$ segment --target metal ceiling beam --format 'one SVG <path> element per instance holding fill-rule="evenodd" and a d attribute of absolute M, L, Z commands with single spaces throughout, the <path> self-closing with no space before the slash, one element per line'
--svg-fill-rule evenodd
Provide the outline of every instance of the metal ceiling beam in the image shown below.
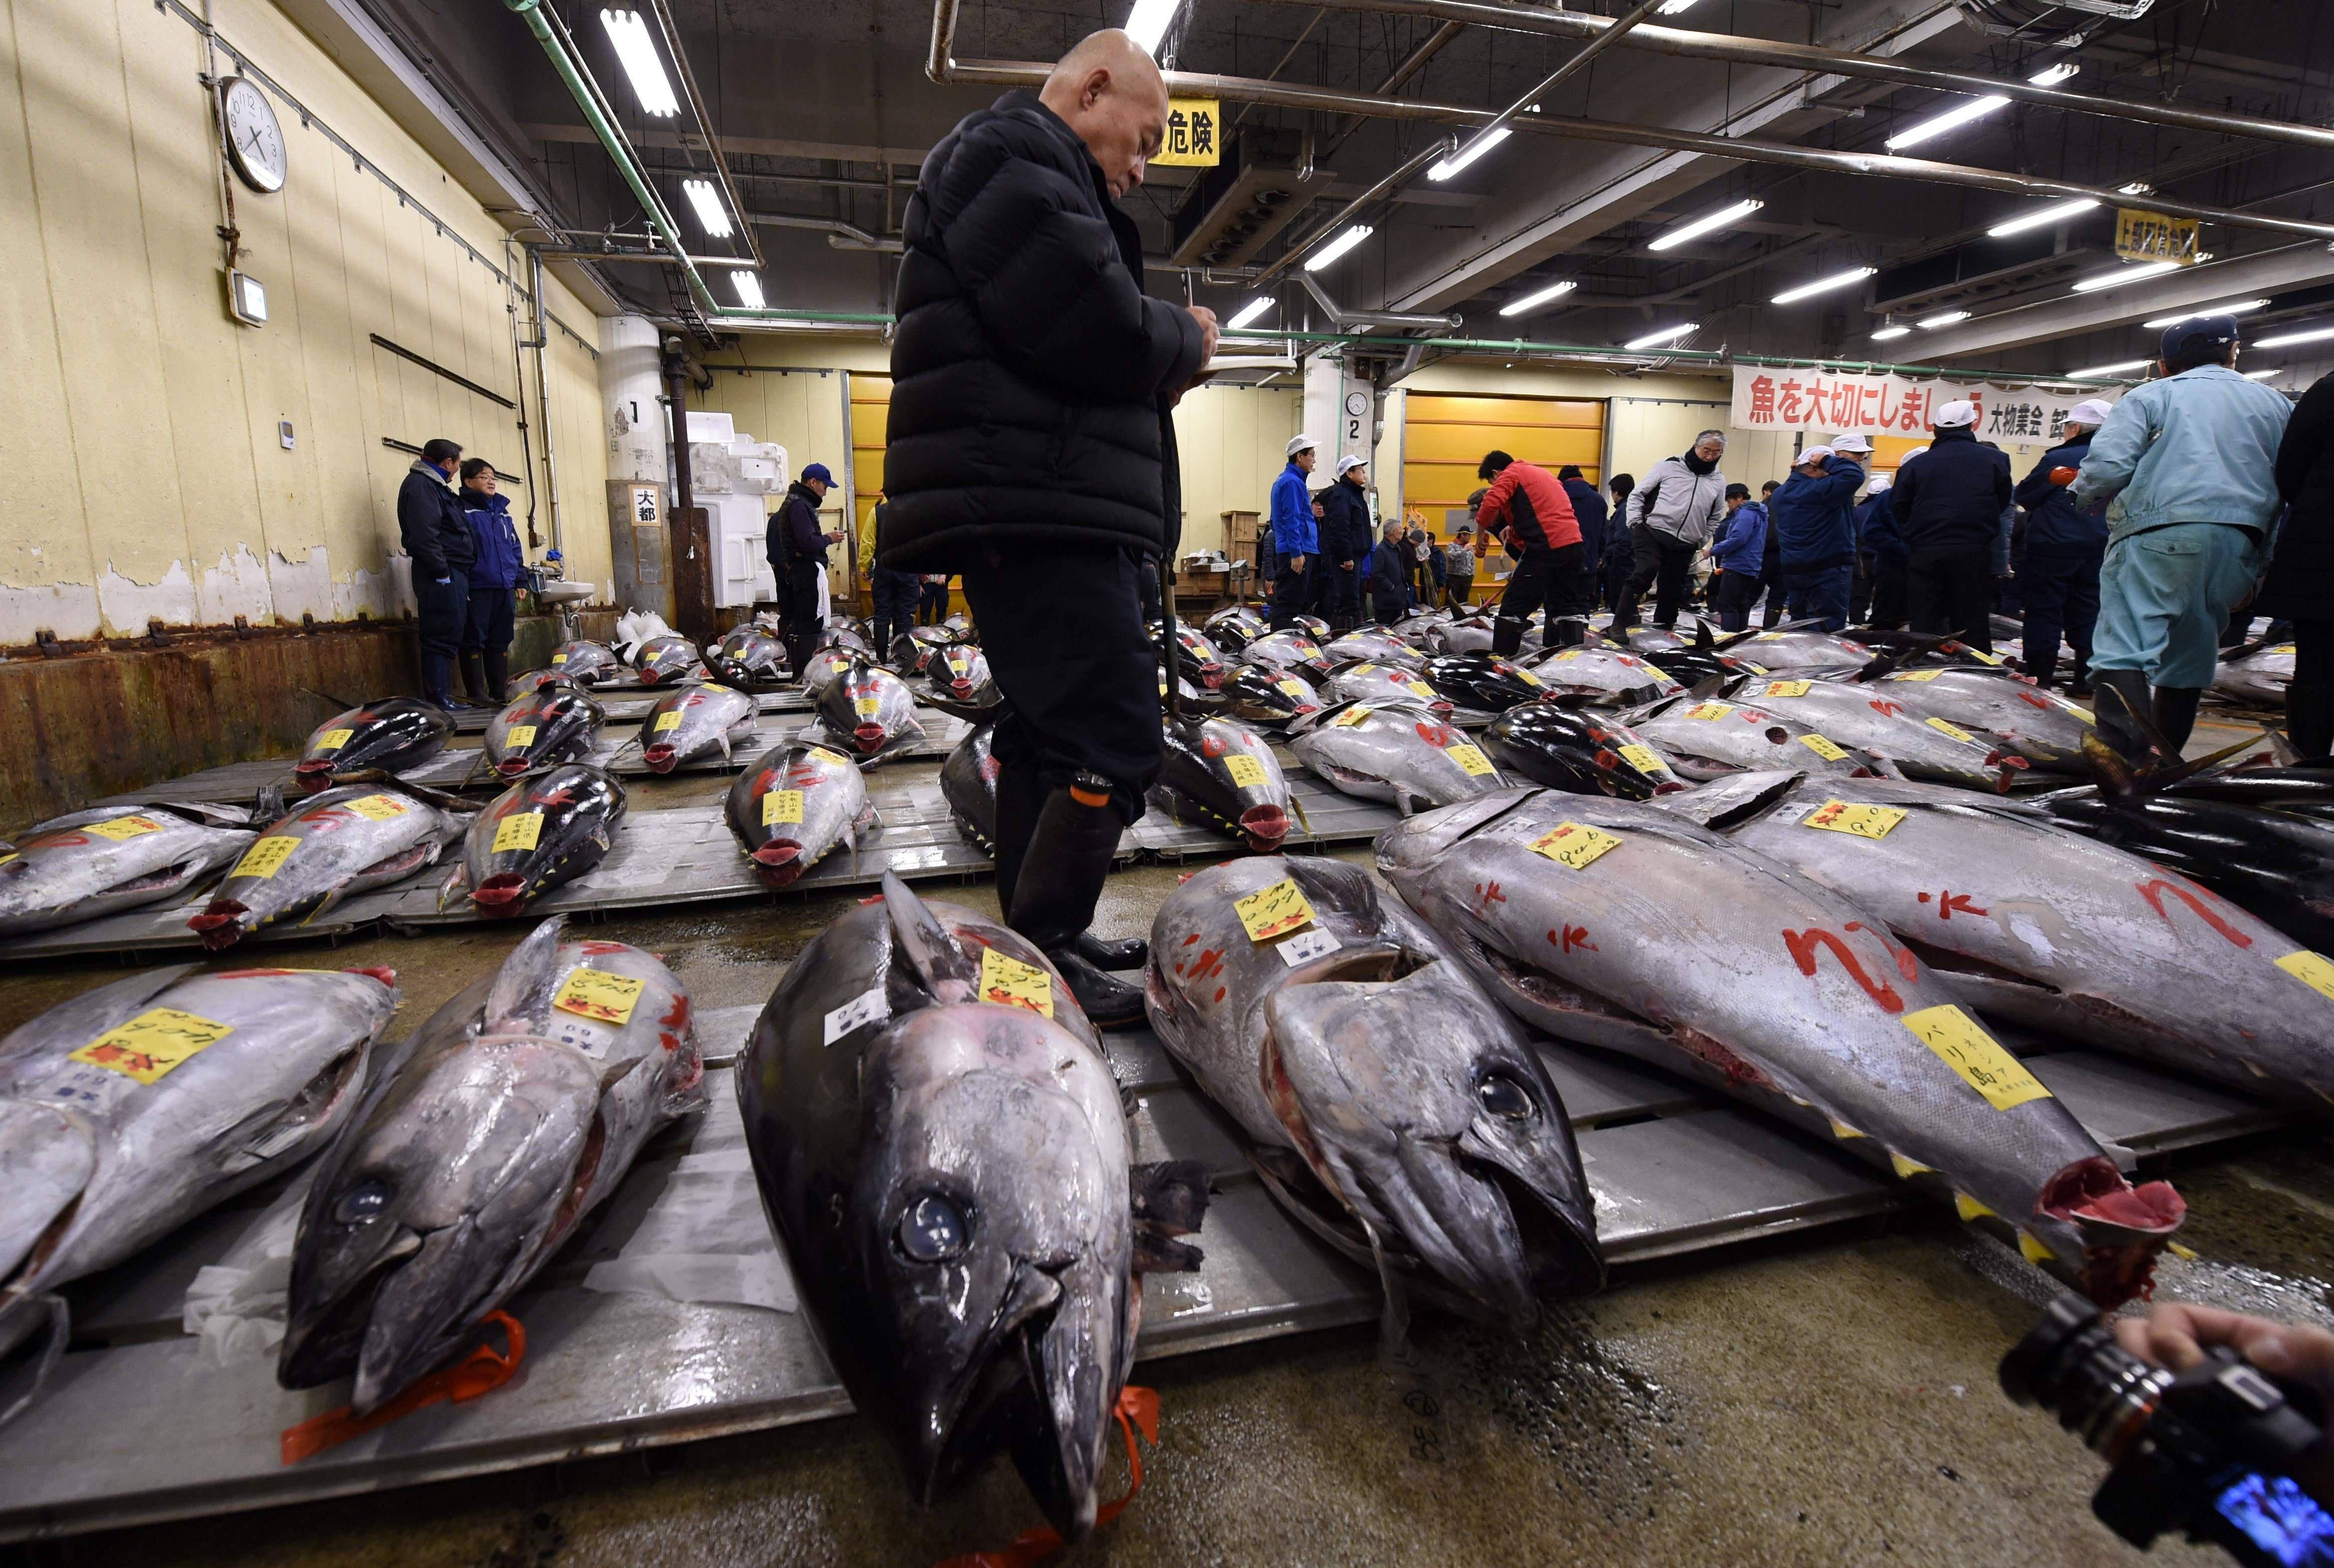
<path fill-rule="evenodd" d="M 2334 256 L 2317 245 L 2299 245 L 2189 268 L 2130 289 L 2068 296 L 1994 313 L 1924 335 L 1923 352 L 1941 361 L 2072 337 L 2231 301 L 2269 295 L 2334 279 Z"/>
<path fill-rule="evenodd" d="M 1553 91 L 1591 64 L 1606 50 L 1625 41 L 1633 30 L 1658 10 L 1668 0 L 1642 0 L 1638 5 L 1612 23 L 1520 98 L 1480 126 L 1453 156 L 1453 162 L 1464 162 L 1485 149 L 1486 140 L 1508 128 L 1516 116 L 1533 107 Z"/>

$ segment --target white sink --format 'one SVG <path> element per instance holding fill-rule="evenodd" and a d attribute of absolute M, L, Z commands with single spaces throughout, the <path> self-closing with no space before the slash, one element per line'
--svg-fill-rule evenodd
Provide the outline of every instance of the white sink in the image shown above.
<path fill-rule="evenodd" d="M 596 590 L 593 582 L 559 580 L 545 581 L 536 594 L 537 600 L 547 606 L 577 602 L 590 599 Z"/>

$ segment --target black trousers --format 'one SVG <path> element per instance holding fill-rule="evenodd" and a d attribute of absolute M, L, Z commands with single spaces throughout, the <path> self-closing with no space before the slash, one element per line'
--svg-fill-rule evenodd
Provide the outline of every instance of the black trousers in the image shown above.
<path fill-rule="evenodd" d="M 1034 771 L 1047 792 L 1067 786 L 1081 770 L 1112 781 L 1114 804 L 1127 824 L 1142 816 L 1143 794 L 1164 764 L 1156 648 L 1145 633 L 1136 580 L 1143 566 L 1127 551 L 1111 546 L 1049 548 L 1012 556 L 976 547 L 965 563 L 960 582 L 995 681 L 1006 699 L 991 747 L 1002 769 Z"/>
<path fill-rule="evenodd" d="M 2099 578 L 2103 563 L 2104 545 L 2070 549 L 2030 544 L 2018 571 L 2023 608 L 2022 659 L 2027 671 L 2047 686 L 2050 681 L 2063 637 L 2074 654 L 2074 682 L 2086 679 L 2099 604 Z"/>
<path fill-rule="evenodd" d="M 1859 556 L 1852 580 L 1848 611 L 1850 624 L 1866 624 L 1869 616 L 1876 589 L 1876 578 L 1871 556 Z"/>
<path fill-rule="evenodd" d="M 1587 592 L 1586 545 L 1577 542 L 1558 549 L 1527 548 L 1506 583 L 1496 612 L 1500 620 L 1529 623 L 1534 613 L 1545 606 L 1550 616 L 1586 612 L 1575 607 Z"/>
<path fill-rule="evenodd" d="M 1318 557 L 1306 556 L 1304 571 L 1297 571 L 1290 565 L 1291 557 L 1283 557 L 1277 572 L 1270 600 L 1269 626 L 1276 630 L 1284 630 L 1294 624 L 1297 616 L 1314 612 Z"/>
<path fill-rule="evenodd" d="M 1906 567 L 1906 592 L 1911 630 L 1921 634 L 1948 633 L 1983 651 L 1992 652 L 1990 620 L 1992 599 L 1992 550 L 1987 545 L 1947 552 L 1914 552 Z"/>
<path fill-rule="evenodd" d="M 1907 616 L 1906 567 L 1904 563 L 1886 558 L 1876 558 L 1873 578 L 1873 592 L 1868 624 L 1880 629 L 1895 629 L 1904 626 Z"/>
<path fill-rule="evenodd" d="M 817 612 L 817 582 L 815 574 L 822 568 L 816 561 L 796 562 L 780 592 L 784 632 L 791 669 L 798 675 L 805 669 L 808 657 L 814 649 L 825 624 Z"/>
<path fill-rule="evenodd" d="M 1741 572 L 1728 571 L 1718 578 L 1713 604 L 1722 628 L 1729 631 L 1748 630 L 1750 614 L 1765 588 L 1760 580 Z"/>
<path fill-rule="evenodd" d="M 2324 762 L 2334 749 L 2334 620 L 2297 620 L 2291 622 L 2297 665 L 2286 696 L 2289 737 L 2309 761 Z"/>
<path fill-rule="evenodd" d="M 422 654 L 452 659 L 461 647 L 468 631 L 469 586 L 466 569 L 458 567 L 453 569 L 447 582 L 419 579 L 413 583 L 417 604 L 417 633 Z"/>
<path fill-rule="evenodd" d="M 515 635 L 514 591 L 470 584 L 468 590 L 465 632 L 462 640 L 463 652 L 507 650 Z"/>
<path fill-rule="evenodd" d="M 937 624 L 945 619 L 948 613 L 949 593 L 946 582 L 921 583 L 916 607 L 916 618 L 919 624 L 930 625 Z"/>
<path fill-rule="evenodd" d="M 1664 628 L 1673 626 L 1687 596 L 1691 567 L 1700 547 L 1641 523 L 1630 528 L 1635 563 L 1625 597 L 1615 611 L 1615 626 L 1626 627 L 1636 623 L 1640 601 L 1649 586 L 1656 591 L 1655 624 Z"/>
<path fill-rule="evenodd" d="M 879 659 L 888 657 L 892 640 L 905 634 L 913 625 L 921 584 L 918 575 L 877 566 L 871 573 L 874 642 Z"/>

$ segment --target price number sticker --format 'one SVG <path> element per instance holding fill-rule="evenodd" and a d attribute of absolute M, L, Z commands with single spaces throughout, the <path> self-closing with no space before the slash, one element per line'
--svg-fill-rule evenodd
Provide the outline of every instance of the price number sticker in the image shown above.
<path fill-rule="evenodd" d="M 1529 671 L 1518 668 L 1513 672 L 1517 678 L 1524 684 L 1534 688 L 1543 688 L 1544 683 Z"/>
<path fill-rule="evenodd" d="M 856 697 L 854 700 L 854 714 L 862 717 L 872 717 L 879 711 L 880 698 L 873 695 Z"/>
<path fill-rule="evenodd" d="M 1364 662 L 1355 665 L 1349 673 L 1358 676 L 1374 673 L 1376 668 L 1374 664 Z"/>
<path fill-rule="evenodd" d="M 823 1024 L 823 1044 L 831 1047 L 849 1033 L 864 1025 L 888 1019 L 890 1015 L 887 995 L 883 986 L 878 985 L 825 1015 Z"/>
<path fill-rule="evenodd" d="M 1892 681 L 1916 681 L 1924 682 L 1935 680 L 1943 671 L 1940 669 L 1924 669 L 1921 670 L 1900 672 L 1891 675 L 1887 678 Z"/>
<path fill-rule="evenodd" d="M 1286 966 L 1292 967 L 1339 949 L 1342 945 L 1331 931 L 1317 927 L 1303 930 L 1278 943 L 1274 949 Z"/>
<path fill-rule="evenodd" d="M 1373 710 L 1366 706 L 1358 704 L 1346 709 L 1331 721 L 1331 727 L 1353 727 L 1366 720 Z"/>
<path fill-rule="evenodd" d="M 90 825 L 81 830 L 89 834 L 119 842 L 162 830 L 162 824 L 142 815 L 131 815 Z"/>
<path fill-rule="evenodd" d="M 1471 778 L 1490 775 L 1496 770 L 1488 756 L 1473 744 L 1462 741 L 1445 748 L 1447 753 L 1461 767 Z"/>
<path fill-rule="evenodd" d="M 233 877 L 269 878 L 275 875 L 302 841 L 291 835 L 271 835 L 259 838 L 252 844 L 229 874 Z"/>
<path fill-rule="evenodd" d="M 1023 1008 L 1050 1019 L 1056 1015 L 1049 973 L 1044 969 L 1020 961 L 993 947 L 982 951 L 979 985 L 979 998 L 984 1002 Z"/>
<path fill-rule="evenodd" d="M 678 707 L 659 713 L 653 721 L 651 733 L 661 734 L 675 730 L 681 725 L 683 715 Z"/>
<path fill-rule="evenodd" d="M 563 665 L 568 661 L 569 655 L 564 652 L 558 652 L 552 655 L 551 663 L 555 666 Z"/>
<path fill-rule="evenodd" d="M 1931 717 L 1924 721 L 1928 726 L 1959 742 L 1974 743 L 1974 737 L 1971 733 L 1942 718 Z"/>
<path fill-rule="evenodd" d="M 1848 803 L 1835 799 L 1826 801 L 1802 821 L 1806 827 L 1841 832 L 1876 841 L 1886 837 L 1909 814 L 1902 809 L 1880 805 Z"/>
<path fill-rule="evenodd" d="M 767 827 L 784 824 L 801 824 L 804 821 L 804 792 L 797 790 L 776 790 L 765 794 L 762 801 L 761 825 Z"/>
<path fill-rule="evenodd" d="M 1263 765 L 1254 757 L 1242 753 L 1231 753 L 1225 757 L 1226 768 L 1234 785 L 1242 788 L 1262 787 L 1266 782 L 1266 775 Z"/>
<path fill-rule="evenodd" d="M 1651 748 L 1640 744 L 1624 745 L 1619 749 L 1619 755 L 1634 767 L 1644 774 L 1669 773 L 1668 765 Z"/>
<path fill-rule="evenodd" d="M 535 741 L 538 733 L 538 726 L 534 725 L 512 726 L 506 734 L 506 744 L 507 747 L 517 748 L 531 746 Z"/>
<path fill-rule="evenodd" d="M 1847 759 L 1848 754 L 1845 749 L 1820 734 L 1813 733 L 1799 737 L 1801 744 L 1827 761 L 1836 762 Z"/>
<path fill-rule="evenodd" d="M 310 749 L 322 752 L 334 751 L 344 747 L 353 736 L 353 728 L 343 727 L 328 730 L 317 736 Z"/>
<path fill-rule="evenodd" d="M 497 826 L 492 842 L 491 851 L 497 853 L 516 851 L 532 851 L 537 846 L 544 820 L 543 813 L 538 810 L 505 817 Z"/>
<path fill-rule="evenodd" d="M 629 1024 L 645 986 L 645 980 L 584 967 L 570 972 L 554 997 L 554 1006 L 593 1021 L 621 1026 Z"/>
<path fill-rule="evenodd" d="M 1413 679 L 1403 683 L 1406 688 L 1416 696 L 1431 698 L 1434 694 L 1432 688 L 1426 683 Z"/>
<path fill-rule="evenodd" d="M 406 803 L 388 794 L 375 794 L 345 803 L 345 809 L 357 815 L 374 822 L 389 822 L 409 813 L 410 807 Z"/>
<path fill-rule="evenodd" d="M 1687 710 L 1686 717 L 1691 719 L 1709 721 L 1722 719 L 1735 711 L 1731 705 L 1712 701 L 1704 701 Z"/>
<path fill-rule="evenodd" d="M 1281 677 L 1275 681 L 1276 688 L 1286 696 L 1301 700 L 1308 698 L 1311 695 L 1311 689 L 1301 681 L 1290 677 Z"/>
<path fill-rule="evenodd" d="M 1583 869 L 1623 842 L 1621 838 L 1584 824 L 1566 821 L 1532 842 L 1529 847 L 1543 857 L 1575 870 Z"/>
<path fill-rule="evenodd" d="M 2334 1000 L 2334 962 L 2312 950 L 2300 950 L 2275 960 L 2276 967 L 2329 998 Z"/>
<path fill-rule="evenodd" d="M 205 1049 L 233 1033 L 233 1026 L 178 1009 L 160 1006 L 131 1018 L 68 1055 L 68 1059 L 103 1068 L 149 1086 Z"/>
<path fill-rule="evenodd" d="M 1812 683 L 1808 680 L 1790 680 L 1770 681 L 1765 688 L 1763 695 L 1769 697 L 1794 697 L 1805 696 L 1810 688 Z"/>
<path fill-rule="evenodd" d="M 1949 1003 L 1905 1015 L 1902 1021 L 1905 1027 L 1948 1064 L 1998 1111 L 2006 1111 L 2031 1101 L 2051 1097 L 2050 1091 L 1961 1008 Z"/>
<path fill-rule="evenodd" d="M 1235 901 L 1234 912 L 1253 943 L 1263 944 L 1314 923 L 1316 914 L 1293 879 L 1284 879 Z"/>

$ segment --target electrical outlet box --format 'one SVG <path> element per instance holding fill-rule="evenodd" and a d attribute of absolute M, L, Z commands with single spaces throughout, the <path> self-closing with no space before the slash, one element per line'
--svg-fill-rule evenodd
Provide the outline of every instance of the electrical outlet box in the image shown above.
<path fill-rule="evenodd" d="M 264 326 L 268 317 L 265 288 L 260 281 L 243 272 L 230 270 L 226 274 L 227 307 L 233 319 L 246 325 Z"/>

